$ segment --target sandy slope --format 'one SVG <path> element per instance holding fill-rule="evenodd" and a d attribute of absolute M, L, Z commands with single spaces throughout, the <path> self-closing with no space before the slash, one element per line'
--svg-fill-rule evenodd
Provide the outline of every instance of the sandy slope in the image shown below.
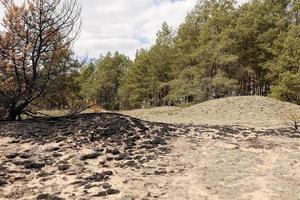
<path fill-rule="evenodd" d="M 120 146 L 123 142 L 119 144 L 101 140 L 76 146 L 69 139 L 57 141 L 57 137 L 49 139 L 42 146 L 43 140 L 33 137 L 22 142 L 6 136 L 0 139 L 0 151 L 2 167 L 0 177 L 7 182 L 0 186 L 0 199 L 29 199 L 44 199 L 49 200 L 70 199 L 79 200 L 88 199 L 95 200 L 99 199 L 116 200 L 152 200 L 156 199 L 167 200 L 217 200 L 221 199 L 228 200 L 236 199 L 241 200 L 300 200 L 300 134 L 295 135 L 286 130 L 258 130 L 246 128 L 217 126 L 177 126 L 177 131 L 167 140 L 167 144 L 160 144 L 150 151 L 138 145 L 134 149 L 127 151 Z M 28 160 L 46 164 L 43 168 L 27 169 L 22 165 Z M 113 154 L 110 148 L 117 148 L 130 159 L 116 160 L 117 156 Z M 101 152 L 99 156 L 84 161 L 80 159 L 81 156 L 96 151 Z M 64 170 L 59 170 L 58 167 L 65 164 L 70 166 Z M 148 131 L 161 129 L 158 123 Z M 23 159 L 22 152 L 30 155 L 29 159 Z M 94 175 L 113 172 L 103 177 Z M 15 157 L 11 156 L 15 153 L 21 153 Z M 61 153 L 60 157 L 53 156 Z"/>
<path fill-rule="evenodd" d="M 299 110 L 298 106 L 260 97 L 239 97 L 211 101 L 188 108 L 168 107 L 134 111 L 129 112 L 129 114 L 154 121 L 173 122 L 178 124 L 166 124 L 145 121 L 123 115 L 111 113 L 88 114 L 66 119 L 10 123 L 0 123 L 0 200 L 7 200 L 16 199 L 27 200 L 35 199 L 42 200 L 60 200 L 64 199 L 85 200 L 102 200 L 236 200 L 300 200 L 300 134 L 289 129 L 261 128 L 270 126 L 274 127 L 282 125 L 278 116 L 290 109 Z M 232 123 L 247 125 L 223 125 Z M 205 120 L 209 125 L 200 125 Z"/>
<path fill-rule="evenodd" d="M 300 116 L 300 106 L 293 104 L 265 97 L 254 96 L 248 97 L 231 97 L 220 99 L 212 100 L 186 108 L 172 107 L 167 107 L 147 109 L 143 109 L 123 112 L 132 116 L 139 117 L 146 120 L 163 122 L 174 123 L 210 124 L 214 125 L 223 124 L 229 124 L 253 126 L 258 127 L 278 127 L 285 126 L 287 116 L 294 112 Z"/>

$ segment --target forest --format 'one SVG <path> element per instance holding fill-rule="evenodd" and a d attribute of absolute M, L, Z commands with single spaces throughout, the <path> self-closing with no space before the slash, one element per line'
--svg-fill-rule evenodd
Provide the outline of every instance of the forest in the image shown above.
<path fill-rule="evenodd" d="M 10 108 L 16 106 L 24 96 L 31 96 L 24 105 L 20 106 L 21 113 L 29 110 L 50 109 L 68 109 L 78 105 L 84 105 L 96 104 L 102 108 L 109 110 L 121 110 L 169 105 L 193 104 L 211 99 L 222 98 L 228 96 L 246 96 L 250 95 L 269 96 L 285 101 L 300 104 L 300 2 L 296 0 L 252 0 L 239 6 L 234 0 L 199 0 L 196 6 L 186 17 L 185 22 L 175 29 L 164 23 L 157 33 L 156 43 L 148 49 L 138 49 L 134 61 L 120 52 L 109 52 L 99 58 L 79 60 L 70 48 L 71 40 L 64 42 L 58 41 L 59 45 L 47 50 L 51 51 L 55 50 L 54 57 L 48 58 L 46 63 L 56 67 L 55 73 L 43 74 L 46 68 L 42 67 L 40 80 L 36 76 L 31 80 L 35 83 L 24 95 L 20 78 L 17 72 L 22 63 L 22 57 L 4 62 L 8 55 L 12 54 L 3 50 L 9 48 L 9 43 L 3 41 L 14 38 L 4 31 L 1 35 L 0 40 L 1 45 L 0 60 L 0 113 L 7 113 Z M 16 12 L 22 12 L 21 8 L 17 9 L 5 2 L 6 7 L 11 10 L 12 14 L 8 12 L 3 20 L 7 30 L 21 29 Z M 63 29 L 64 33 L 70 33 L 70 29 L 75 25 L 66 20 Z M 72 12 L 72 20 L 74 24 L 78 19 L 79 13 Z M 58 31 L 52 34 L 52 38 L 58 38 L 65 37 Z M 29 51 L 33 45 L 27 44 L 18 50 Z M 12 68 L 16 68 L 8 75 L 7 68 Z M 31 39 L 30 32 L 27 32 L 27 38 Z M 38 65 L 43 65 L 46 61 L 41 61 Z M 61 47 L 59 51 L 55 51 L 57 47 Z M 14 102 L 14 106 L 7 102 Z M 40 34 L 49 34 L 47 31 Z M 43 86 L 43 90 L 38 89 Z"/>

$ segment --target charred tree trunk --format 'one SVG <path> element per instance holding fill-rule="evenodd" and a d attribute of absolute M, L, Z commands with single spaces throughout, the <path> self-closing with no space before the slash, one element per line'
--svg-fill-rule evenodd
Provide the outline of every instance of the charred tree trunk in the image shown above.
<path fill-rule="evenodd" d="M 21 115 L 24 111 L 24 109 L 28 106 L 30 102 L 24 102 L 22 105 L 18 106 L 16 106 L 14 105 L 9 108 L 8 113 L 6 120 L 10 121 L 21 120 Z"/>

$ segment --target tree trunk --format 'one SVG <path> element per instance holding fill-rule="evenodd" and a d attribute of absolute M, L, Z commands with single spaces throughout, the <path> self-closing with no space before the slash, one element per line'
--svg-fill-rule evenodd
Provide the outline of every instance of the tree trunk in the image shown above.
<path fill-rule="evenodd" d="M 23 111 L 20 111 L 14 108 L 12 108 L 11 110 L 10 108 L 7 119 L 9 121 L 13 121 L 17 120 L 18 116 L 20 116 L 22 112 Z"/>
<path fill-rule="evenodd" d="M 29 102 L 26 102 L 21 105 L 17 107 L 13 106 L 8 110 L 8 114 L 7 119 L 9 121 L 21 120 L 21 115 L 24 110 L 29 104 Z"/>

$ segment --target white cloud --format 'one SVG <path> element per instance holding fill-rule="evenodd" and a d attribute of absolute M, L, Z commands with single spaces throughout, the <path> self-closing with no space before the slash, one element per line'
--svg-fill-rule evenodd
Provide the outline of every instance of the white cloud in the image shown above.
<path fill-rule="evenodd" d="M 96 57 L 109 51 L 119 51 L 131 57 L 135 55 L 136 50 L 140 48 L 146 48 L 150 46 L 155 42 L 156 34 L 163 22 L 165 21 L 174 28 L 176 28 L 183 22 L 187 12 L 195 6 L 197 0 L 80 0 L 82 7 L 82 18 L 83 22 L 81 34 L 74 47 L 77 54 L 82 56 L 88 55 L 92 57 Z M 3 9 L 0 6 L 0 17 L 2 17 L 4 13 Z"/>
<path fill-rule="evenodd" d="M 76 52 L 81 55 L 88 54 L 90 56 L 97 57 L 107 51 L 119 51 L 126 54 L 131 57 L 135 56 L 136 49 L 143 48 L 147 48 L 155 42 L 156 33 L 164 21 L 168 22 L 171 26 L 176 27 L 183 22 L 187 12 L 195 6 L 197 0 L 179 0 L 175 1 L 167 0 L 95 0 L 81 0 L 83 11 L 82 15 L 83 21 L 82 33 L 75 45 Z"/>

